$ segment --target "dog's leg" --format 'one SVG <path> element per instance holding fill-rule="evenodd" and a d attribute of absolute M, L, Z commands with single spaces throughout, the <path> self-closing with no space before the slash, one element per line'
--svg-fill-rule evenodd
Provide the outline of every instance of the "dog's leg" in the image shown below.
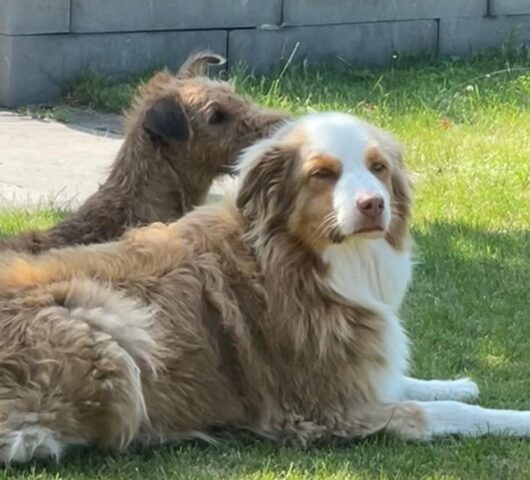
<path fill-rule="evenodd" d="M 55 289 L 63 289 L 61 305 L 50 305 L 49 296 L 26 294 L 26 301 L 32 308 L 18 309 L 18 316 L 3 314 L 19 307 L 18 303 L 2 302 L 2 334 L 0 338 L 0 465 L 28 461 L 35 457 L 52 457 L 57 459 L 69 445 L 96 444 L 103 447 L 124 448 L 135 438 L 142 427 L 150 425 L 142 381 L 142 372 L 151 370 L 150 375 L 156 375 L 158 346 L 149 333 L 152 312 L 143 308 L 130 299 L 88 280 L 79 280 L 59 285 Z M 15 323 L 22 323 L 25 330 L 10 328 Z"/>
<path fill-rule="evenodd" d="M 457 435 L 467 437 L 476 437 L 489 434 L 498 436 L 519 437 L 530 437 L 530 411 L 495 410 L 453 401 L 437 401 L 435 402 L 406 402 L 395 404 L 386 429 L 400 437 L 412 440 L 431 440 L 435 438 L 451 435 Z"/>
<path fill-rule="evenodd" d="M 522 411 L 489 409 L 473 405 L 450 401 L 440 402 L 419 402 L 425 414 L 427 425 L 427 429 L 424 435 L 425 440 L 438 436 L 457 435 L 474 437 L 489 434 L 505 436 L 522 437 L 530 436 L 530 411 Z"/>
<path fill-rule="evenodd" d="M 0 426 L 0 465 L 7 465 L 13 463 L 23 463 L 35 458 L 52 458 L 58 461 L 67 446 L 65 442 L 61 441 L 57 433 L 47 428 L 31 425 L 27 425 L 15 430 L 5 429 Z M 34 420 L 36 414 L 28 414 L 28 416 Z M 69 443 L 75 443 L 72 439 Z"/>
<path fill-rule="evenodd" d="M 452 400 L 466 402 L 475 400 L 479 394 L 479 389 L 476 383 L 468 378 L 464 378 L 453 380 L 425 380 L 408 377 L 403 377 L 403 400 L 433 401 L 440 400 Z"/>

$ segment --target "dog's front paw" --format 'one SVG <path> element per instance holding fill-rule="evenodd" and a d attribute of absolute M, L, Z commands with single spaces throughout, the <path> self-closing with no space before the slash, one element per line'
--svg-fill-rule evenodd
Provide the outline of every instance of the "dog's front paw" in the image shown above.
<path fill-rule="evenodd" d="M 436 399 L 441 400 L 451 400 L 465 402 L 475 401 L 479 395 L 479 388 L 477 384 L 469 378 L 461 378 L 453 381 L 449 381 L 445 392 Z M 443 396 L 443 398 L 439 397 Z"/>

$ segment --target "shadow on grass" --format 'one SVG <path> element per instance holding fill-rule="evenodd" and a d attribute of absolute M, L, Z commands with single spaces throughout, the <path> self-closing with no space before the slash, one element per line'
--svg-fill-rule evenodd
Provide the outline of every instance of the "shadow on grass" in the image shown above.
<path fill-rule="evenodd" d="M 528 292 L 530 281 L 530 232 L 514 230 L 494 232 L 459 224 L 435 223 L 416 230 L 415 237 L 418 247 L 418 264 L 415 270 L 415 280 L 407 298 L 403 314 L 414 343 L 414 362 L 420 372 L 429 376 L 442 373 L 449 375 L 461 374 L 479 367 L 491 369 L 497 367 L 490 362 L 487 366 L 485 358 L 496 351 L 501 352 L 514 362 L 528 360 L 528 342 L 522 340 L 530 337 L 530 298 Z M 508 375 L 513 366 L 511 360 L 504 365 L 496 365 Z M 439 358 L 443 359 L 441 373 L 433 361 Z"/>

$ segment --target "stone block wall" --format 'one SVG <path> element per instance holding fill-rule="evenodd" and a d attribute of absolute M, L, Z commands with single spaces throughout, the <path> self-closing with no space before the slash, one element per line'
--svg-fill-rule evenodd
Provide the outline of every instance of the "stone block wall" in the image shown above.
<path fill-rule="evenodd" d="M 67 82 L 89 70 L 118 76 L 164 65 L 174 68 L 191 52 L 208 48 L 228 57 L 230 65 L 244 63 L 258 73 L 264 73 L 279 65 L 295 51 L 295 60 L 306 59 L 314 64 L 333 57 L 355 65 L 383 64 L 389 61 L 394 53 L 421 54 L 467 55 L 508 43 L 512 45 L 530 44 L 530 0 L 202 0 L 0 0 L 0 105 L 9 107 L 52 100 L 61 94 Z"/>

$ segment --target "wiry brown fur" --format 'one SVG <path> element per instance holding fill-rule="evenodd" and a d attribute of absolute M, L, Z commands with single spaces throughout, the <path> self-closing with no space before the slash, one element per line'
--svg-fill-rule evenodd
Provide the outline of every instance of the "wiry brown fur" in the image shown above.
<path fill-rule="evenodd" d="M 387 362 L 380 346 L 385 320 L 376 313 L 348 303 L 326 286 L 327 270 L 314 247 L 321 242 L 305 242 L 288 226 L 297 206 L 296 198 L 306 186 L 302 176 L 304 157 L 300 144 L 281 137 L 250 166 L 239 188 L 236 203 L 199 208 L 172 225 L 157 224 L 131 231 L 119 242 L 58 250 L 39 256 L 7 254 L 0 256 L 0 459 L 22 461 L 35 454 L 53 454 L 54 444 L 91 443 L 120 448 L 130 441 L 156 442 L 207 434 L 214 427 L 244 428 L 264 435 L 303 442 L 333 436 L 348 438 L 363 436 L 384 428 L 403 436 L 415 436 L 425 423 L 420 410 L 413 404 L 383 405 L 377 399 L 369 372 Z M 390 237 L 397 242 L 408 235 L 408 215 L 404 215 L 390 227 Z M 408 212 L 408 196 L 405 191 L 397 201 L 398 207 Z M 18 434 L 26 443 L 14 453 L 12 439 Z M 48 442 L 35 440 L 35 429 L 41 431 Z M 405 179 L 400 162 L 393 167 Z"/>
<path fill-rule="evenodd" d="M 127 115 L 125 139 L 106 181 L 78 210 L 56 226 L 45 232 L 33 232 L 0 241 L 0 249 L 10 249 L 35 253 L 52 248 L 77 244 L 100 243 L 118 238 L 128 227 L 143 225 L 158 221 L 166 222 L 174 221 L 203 201 L 214 178 L 229 171 L 241 149 L 271 132 L 286 116 L 260 108 L 249 100 L 236 94 L 232 86 L 225 82 L 211 80 L 205 77 L 207 65 L 224 61 L 221 57 L 208 53 L 202 53 L 189 58 L 175 76 L 166 71 L 157 74 L 139 90 Z"/>

